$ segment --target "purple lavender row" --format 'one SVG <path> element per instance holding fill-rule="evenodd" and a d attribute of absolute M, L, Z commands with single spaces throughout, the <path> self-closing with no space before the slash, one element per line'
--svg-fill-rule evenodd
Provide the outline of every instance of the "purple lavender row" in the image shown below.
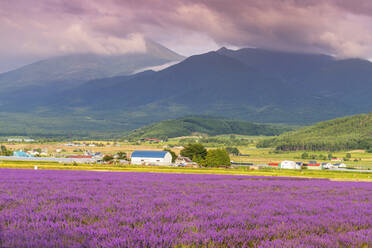
<path fill-rule="evenodd" d="M 372 247 L 372 183 L 350 182 L 335 182 L 320 180 L 235 176 L 134 173 L 12 170 L 2 169 L 0 173 L 0 247 Z"/>

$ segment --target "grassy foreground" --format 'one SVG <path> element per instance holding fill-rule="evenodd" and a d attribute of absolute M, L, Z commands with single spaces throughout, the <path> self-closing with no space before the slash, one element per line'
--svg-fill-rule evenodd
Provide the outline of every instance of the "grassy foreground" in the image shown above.
<path fill-rule="evenodd" d="M 55 163 L 33 163 L 25 162 L 21 163 L 13 162 L 0 162 L 0 168 L 23 169 L 33 169 L 36 165 L 38 169 L 47 170 L 74 170 L 97 171 L 106 171 L 129 172 L 167 173 L 211 174 L 228 175 L 238 175 L 261 176 L 299 177 L 312 178 L 320 178 L 343 181 L 372 181 L 372 173 L 358 172 L 325 171 L 303 170 L 287 170 L 266 168 L 258 170 L 250 170 L 244 167 L 235 169 L 217 168 L 190 168 L 168 167 L 131 166 L 97 165 L 66 165 Z"/>

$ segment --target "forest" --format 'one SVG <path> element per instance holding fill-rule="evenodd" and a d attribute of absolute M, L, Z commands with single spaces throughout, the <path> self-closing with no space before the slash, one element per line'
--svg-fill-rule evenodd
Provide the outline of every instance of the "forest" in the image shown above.
<path fill-rule="evenodd" d="M 319 123 L 312 126 L 305 127 L 298 130 L 285 133 L 273 138 L 264 139 L 259 142 L 257 146 L 261 148 L 270 147 L 274 147 L 278 150 L 289 151 L 303 150 L 314 151 L 335 151 L 355 149 L 372 149 L 372 111 L 371 113 L 358 115 L 336 119 Z"/>

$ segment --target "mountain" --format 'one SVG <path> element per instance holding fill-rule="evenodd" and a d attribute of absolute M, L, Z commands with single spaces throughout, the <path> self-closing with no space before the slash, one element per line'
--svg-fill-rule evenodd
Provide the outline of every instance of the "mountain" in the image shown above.
<path fill-rule="evenodd" d="M 219 116 L 232 119 L 266 123 L 310 124 L 343 116 L 369 112 L 372 108 L 372 62 L 360 59 L 338 59 L 328 55 L 283 52 L 249 48 L 234 51 L 222 47 L 220 50 L 192 56 L 172 66 L 156 72 L 151 70 L 129 75 L 118 75 L 107 78 L 98 78 L 93 80 L 69 84 L 69 87 L 58 87 L 56 83 L 45 86 L 30 86 L 18 90 L 14 87 L 11 93 L 0 90 L 0 116 L 7 116 L 4 125 L 16 122 L 17 126 L 22 126 L 22 130 L 29 130 L 30 125 L 50 130 L 66 131 L 80 133 L 88 128 L 93 131 L 104 130 L 119 132 L 131 130 L 151 123 L 193 115 Z M 45 123 L 48 118 L 53 119 L 55 124 Z M 0 133 L 4 130 L 0 126 Z"/>
<path fill-rule="evenodd" d="M 165 65 L 171 62 L 180 62 L 184 57 L 155 42 L 146 39 L 147 52 L 143 53 L 138 53 L 119 55 L 78 54 L 69 55 L 51 58 L 28 65 L 16 70 L 0 74 L 0 111 L 12 112 L 22 110 L 26 104 L 29 108 L 35 105 L 44 109 L 50 99 L 55 97 L 55 95 L 63 97 L 63 92 L 69 89 L 74 89 L 87 82 L 95 79 L 130 75 L 145 68 Z"/>
<path fill-rule="evenodd" d="M 262 141 L 258 146 L 265 147 L 275 147 L 279 150 L 322 150 L 331 151 L 357 149 L 368 149 L 372 148 L 372 111 L 371 113 L 358 115 L 317 123 L 316 125 L 305 127 L 296 131 L 285 133 L 275 138 Z"/>
<path fill-rule="evenodd" d="M 40 61 L 6 73 L 0 74 L 0 89 L 3 93 L 4 90 L 19 90 L 24 87 L 47 86 L 52 86 L 76 87 L 79 83 L 99 78 L 104 78 L 122 75 L 129 75 L 143 68 L 162 65 L 174 61 L 181 61 L 184 57 L 153 41 L 146 40 L 146 52 L 142 53 L 132 53 L 120 55 L 79 54 L 74 54 L 63 56 L 55 57 Z"/>
<path fill-rule="evenodd" d="M 292 128 L 275 125 L 260 124 L 242 121 L 215 118 L 211 117 L 188 117 L 171 120 L 166 120 L 131 131 L 126 138 L 132 140 L 146 138 L 160 139 L 194 135 L 195 134 L 217 135 L 226 134 L 255 135 L 266 135 L 270 136 L 275 135 L 291 130 Z"/>
<path fill-rule="evenodd" d="M 372 102 L 369 97 L 372 93 L 372 63 L 360 59 L 338 60 L 330 56 L 322 55 L 288 53 L 255 49 L 243 49 L 236 51 L 224 49 L 218 51 L 190 57 L 175 65 L 158 72 L 154 72 L 130 78 L 124 77 L 96 80 L 95 84 L 100 86 L 98 90 L 92 89 L 86 95 L 81 89 L 88 88 L 89 84 L 83 85 L 76 91 L 67 93 L 70 108 L 82 107 L 90 111 L 104 111 L 113 110 L 125 113 L 126 116 L 138 113 L 146 118 L 142 121 L 155 121 L 195 114 L 203 114 L 262 122 L 280 123 L 309 124 L 320 121 L 353 114 L 367 112 L 372 109 Z"/>

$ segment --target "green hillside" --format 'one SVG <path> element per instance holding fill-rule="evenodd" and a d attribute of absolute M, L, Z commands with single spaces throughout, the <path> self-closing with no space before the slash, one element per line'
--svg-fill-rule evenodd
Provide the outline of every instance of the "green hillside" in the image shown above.
<path fill-rule="evenodd" d="M 276 138 L 264 140 L 259 143 L 259 147 L 276 147 L 277 150 L 313 150 L 311 151 L 321 150 L 334 151 L 339 150 L 362 149 L 372 149 L 372 111 L 371 113 L 352 116 L 318 123 L 318 124 L 300 129 L 296 131 L 285 133 Z"/>
<path fill-rule="evenodd" d="M 259 124 L 249 122 L 214 118 L 208 117 L 190 117 L 163 121 L 132 131 L 127 137 L 129 139 L 136 139 L 149 138 L 160 139 L 194 135 L 195 134 L 217 135 L 226 134 L 257 135 L 268 135 L 266 136 L 278 135 L 286 131 L 291 130 L 291 128 L 277 125 Z"/>

